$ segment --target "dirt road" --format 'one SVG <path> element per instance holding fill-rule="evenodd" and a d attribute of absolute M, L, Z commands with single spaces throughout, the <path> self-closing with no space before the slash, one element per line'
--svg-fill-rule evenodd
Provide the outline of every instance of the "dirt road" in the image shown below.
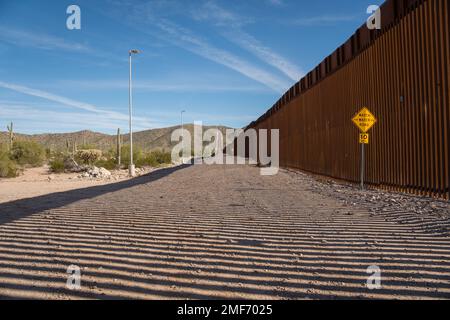
<path fill-rule="evenodd" d="M 24 174 L 18 177 L 9 179 L 4 179 L 0 178 L 0 204 L 16 200 L 44 195 L 52 193 L 61 192 L 103 185 L 112 183 L 116 181 L 123 181 L 129 179 L 127 170 L 117 170 L 113 171 L 113 175 L 108 179 L 89 179 L 87 178 L 79 179 L 80 173 L 74 173 L 54 174 L 50 172 L 48 167 L 29 168 L 25 170 Z M 142 171 L 147 173 L 153 169 L 147 168 Z"/>
<path fill-rule="evenodd" d="M 279 299 L 364 298 L 450 298 L 450 241 L 448 227 L 447 207 L 444 203 L 439 214 L 424 218 L 405 211 L 371 211 L 365 206 L 343 201 L 329 192 L 320 192 L 312 184 L 312 179 L 302 174 L 284 171 L 273 177 L 261 177 L 257 168 L 245 166 L 193 166 L 165 169 L 132 180 L 0 204 L 0 298 L 74 299 L 83 298 L 115 299 L 120 298 L 170 299 L 244 298 Z M 81 289 L 73 292 L 66 287 L 67 269 L 71 264 L 81 267 Z M 381 268 L 381 289 L 372 290 L 367 289 L 367 268 L 373 265 Z"/>

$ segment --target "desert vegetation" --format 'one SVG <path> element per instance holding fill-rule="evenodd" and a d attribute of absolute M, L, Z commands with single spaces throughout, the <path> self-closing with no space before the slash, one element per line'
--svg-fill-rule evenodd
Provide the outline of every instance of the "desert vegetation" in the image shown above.
<path fill-rule="evenodd" d="M 128 145 L 121 146 L 119 155 L 114 149 L 104 152 L 96 148 L 92 145 L 80 146 L 80 150 L 72 153 L 62 152 L 55 153 L 50 160 L 49 163 L 51 171 L 55 173 L 60 173 L 68 171 L 74 171 L 74 164 L 78 166 L 78 171 L 94 167 L 104 168 L 108 170 L 121 169 L 127 168 L 130 163 L 130 146 Z M 133 161 L 138 168 L 147 167 L 160 167 L 166 165 L 171 164 L 171 154 L 167 152 L 157 150 L 155 151 L 145 151 L 138 147 L 133 148 Z"/>
<path fill-rule="evenodd" d="M 14 161 L 21 166 L 26 166 L 35 167 L 42 166 L 45 162 L 47 158 L 47 155 L 44 147 L 37 143 L 32 141 L 15 141 L 13 145 L 12 149 L 10 153 L 10 158 Z"/>
<path fill-rule="evenodd" d="M 19 173 L 19 168 L 17 164 L 11 159 L 9 151 L 7 147 L 3 144 L 1 145 L 0 146 L 0 177 L 4 178 L 8 178 L 17 176 Z"/>
<path fill-rule="evenodd" d="M 130 146 L 126 144 L 122 145 L 119 132 L 116 143 L 111 143 L 109 150 L 105 151 L 104 145 L 98 146 L 94 143 L 84 144 L 77 146 L 76 142 L 66 140 L 63 148 L 51 148 L 35 141 L 19 138 L 13 133 L 13 124 L 8 125 L 8 141 L 4 143 L 0 143 L 0 178 L 11 178 L 20 175 L 23 170 L 27 168 L 38 167 L 48 164 L 50 171 L 54 173 L 75 172 L 86 171 L 95 167 L 109 170 L 122 169 L 127 168 L 130 163 Z M 137 168 L 148 167 L 160 167 L 166 165 L 171 164 L 171 154 L 162 150 L 157 150 L 147 151 L 136 145 L 133 150 L 133 160 Z"/>
<path fill-rule="evenodd" d="M 0 177 L 7 178 L 18 176 L 23 170 L 24 168 L 31 167 L 37 167 L 41 166 L 46 162 L 47 158 L 46 150 L 42 146 L 35 142 L 27 141 L 14 141 L 11 145 L 7 146 L 3 144 L 0 147 Z"/>

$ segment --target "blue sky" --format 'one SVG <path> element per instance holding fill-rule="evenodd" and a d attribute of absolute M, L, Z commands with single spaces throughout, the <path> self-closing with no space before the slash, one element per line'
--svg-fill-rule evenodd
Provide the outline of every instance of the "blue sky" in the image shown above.
<path fill-rule="evenodd" d="M 179 125 L 181 110 L 186 110 L 186 122 L 201 121 L 205 124 L 218 124 L 241 128 L 260 116 L 278 99 L 281 94 L 348 38 L 367 18 L 366 10 L 369 5 L 384 2 L 373 0 L 319 0 L 314 2 L 303 0 L 132 0 L 39 0 L 0 0 L 0 132 L 9 121 L 14 121 L 17 131 L 25 133 L 66 132 L 88 129 L 112 134 L 119 127 L 126 131 L 128 106 L 128 49 L 138 48 L 143 52 L 134 58 L 134 112 L 136 130 Z M 67 7 L 76 3 L 81 9 L 81 30 L 66 29 Z"/>

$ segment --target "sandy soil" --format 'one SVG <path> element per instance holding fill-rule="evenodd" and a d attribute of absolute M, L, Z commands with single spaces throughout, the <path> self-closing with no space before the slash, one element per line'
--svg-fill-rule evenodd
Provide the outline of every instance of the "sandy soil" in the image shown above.
<path fill-rule="evenodd" d="M 384 200 L 382 193 L 370 192 L 380 197 L 375 210 L 364 202 L 353 200 L 367 197 L 367 193 L 338 186 L 320 183 L 303 174 L 286 171 L 272 177 L 260 177 L 258 168 L 243 166 L 189 166 L 161 170 L 135 179 L 0 204 L 0 298 L 74 299 L 208 299 L 213 298 L 308 299 L 377 298 L 400 299 L 431 299 L 450 298 L 450 248 L 448 208 L 443 202 L 425 221 L 414 208 L 416 201 L 409 199 L 411 210 Z M 66 287 L 67 269 L 71 265 L 80 266 L 82 274 L 80 290 L 71 291 Z M 367 267 L 375 265 L 381 269 L 381 288 L 373 291 L 367 288 Z"/>
<path fill-rule="evenodd" d="M 76 173 L 54 174 L 50 173 L 48 167 L 26 169 L 23 175 L 12 179 L 4 179 L 0 178 L 0 203 L 4 203 L 15 200 L 29 198 L 54 193 L 62 192 L 113 183 L 119 181 L 124 181 L 129 179 L 126 170 L 118 171 L 113 171 L 113 177 L 110 179 L 91 179 L 87 178 L 81 179 L 77 178 L 80 174 Z M 150 169 L 146 169 L 144 173 L 150 172 Z"/>

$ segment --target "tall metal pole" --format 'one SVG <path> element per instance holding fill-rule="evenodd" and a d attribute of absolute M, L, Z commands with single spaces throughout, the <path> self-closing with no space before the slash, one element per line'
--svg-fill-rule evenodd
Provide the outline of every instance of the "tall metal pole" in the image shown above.
<path fill-rule="evenodd" d="M 183 113 L 186 111 L 182 110 L 184 111 L 181 111 L 181 121 L 182 137 L 182 164 L 186 164 L 183 162 L 185 161 L 184 158 L 184 128 L 183 117 Z"/>
<path fill-rule="evenodd" d="M 365 144 L 363 143 L 361 143 L 361 178 L 361 189 L 364 190 L 364 185 L 365 167 Z"/>
<path fill-rule="evenodd" d="M 129 55 L 129 121 L 130 143 L 130 158 L 129 175 L 133 177 L 135 174 L 134 162 L 133 155 L 133 139 L 132 118 L 132 53 L 130 50 Z"/>

